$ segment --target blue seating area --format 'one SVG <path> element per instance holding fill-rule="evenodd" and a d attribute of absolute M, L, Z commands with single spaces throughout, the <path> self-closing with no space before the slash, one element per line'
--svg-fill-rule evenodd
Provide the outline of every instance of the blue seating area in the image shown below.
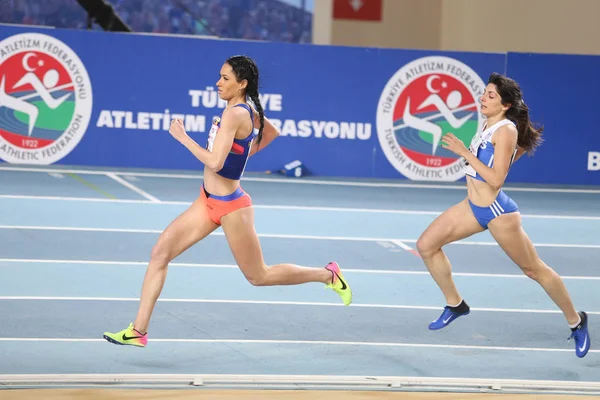
<path fill-rule="evenodd" d="M 171 34 L 204 35 L 252 40 L 261 40 L 279 42 L 312 43 L 312 14 L 288 3 L 276 0 L 109 0 L 122 20 L 136 32 Z M 60 28 L 87 29 L 87 14 L 76 0 L 9 0 L 4 2 L 0 12 L 0 23 L 7 23 L 51 26 Z M 91 29 L 102 29 L 96 25 Z"/>

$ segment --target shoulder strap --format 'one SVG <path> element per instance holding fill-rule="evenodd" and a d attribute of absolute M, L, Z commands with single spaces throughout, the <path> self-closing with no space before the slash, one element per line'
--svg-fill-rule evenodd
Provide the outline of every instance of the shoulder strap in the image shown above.
<path fill-rule="evenodd" d="M 248 142 L 254 138 L 255 137 L 254 120 L 254 116 L 251 108 L 248 104 L 241 103 L 234 106 L 235 107 L 241 107 L 245 109 L 249 112 L 251 120 L 252 127 L 251 132 L 245 139 L 234 139 L 234 141 L 240 143 L 244 143 Z"/>
<path fill-rule="evenodd" d="M 254 117 L 252 110 L 249 105 L 242 103 L 236 105 L 233 107 L 241 107 L 245 109 L 249 112 L 252 123 L 253 125 L 254 123 L 254 121 L 253 117 Z"/>
<path fill-rule="evenodd" d="M 490 135 L 486 140 L 491 141 L 492 138 L 496 131 L 501 127 L 508 124 L 514 124 L 511 120 L 505 119 L 500 121 L 499 121 L 491 127 L 493 128 L 493 129 Z"/>

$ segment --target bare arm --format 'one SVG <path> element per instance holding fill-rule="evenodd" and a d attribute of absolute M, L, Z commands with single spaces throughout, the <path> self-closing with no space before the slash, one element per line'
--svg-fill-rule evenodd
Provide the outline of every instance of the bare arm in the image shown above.
<path fill-rule="evenodd" d="M 229 109 L 224 112 L 219 131 L 214 140 L 212 151 L 205 149 L 188 136 L 183 127 L 181 121 L 177 121 L 172 124 L 169 132 L 193 154 L 198 159 L 208 168 L 216 172 L 222 169 L 226 158 L 232 146 L 236 132 L 244 117 L 248 118 L 246 113 L 245 116 L 239 108 L 237 109 Z"/>
<path fill-rule="evenodd" d="M 517 132 L 515 127 L 507 125 L 498 129 L 495 134 L 494 153 L 494 167 L 489 167 L 481 162 L 477 157 L 467 150 L 462 155 L 466 160 L 485 181 L 496 190 L 501 188 L 507 176 L 510 166 L 511 160 L 517 141 Z"/>

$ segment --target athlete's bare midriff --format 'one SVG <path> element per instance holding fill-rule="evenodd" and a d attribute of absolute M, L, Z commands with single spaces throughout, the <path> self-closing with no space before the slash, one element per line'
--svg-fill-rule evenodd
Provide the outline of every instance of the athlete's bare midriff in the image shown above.
<path fill-rule="evenodd" d="M 495 200 L 500 190 L 495 190 L 488 184 L 486 182 L 477 180 L 467 175 L 467 186 L 468 196 L 471 202 L 477 206 L 482 207 L 487 207 L 491 205 Z"/>
<path fill-rule="evenodd" d="M 219 196 L 225 196 L 235 192 L 240 185 L 240 180 L 231 180 L 219 175 L 215 171 L 205 168 L 204 171 L 204 186 L 207 191 L 211 194 Z"/>

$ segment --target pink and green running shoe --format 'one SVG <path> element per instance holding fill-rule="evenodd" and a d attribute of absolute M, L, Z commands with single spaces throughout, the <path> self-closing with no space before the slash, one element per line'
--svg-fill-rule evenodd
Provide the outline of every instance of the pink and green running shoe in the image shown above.
<path fill-rule="evenodd" d="M 326 288 L 330 288 L 340 295 L 345 306 L 352 304 L 352 292 L 348 284 L 343 275 L 339 266 L 336 262 L 330 262 L 325 268 L 332 273 L 332 283 L 326 285 Z"/>
<path fill-rule="evenodd" d="M 115 333 L 105 332 L 103 336 L 106 340 L 112 343 L 119 345 L 131 345 L 139 347 L 146 347 L 148 339 L 147 337 L 147 333 L 143 335 L 134 329 L 132 322 L 127 329 L 120 331 Z"/>

